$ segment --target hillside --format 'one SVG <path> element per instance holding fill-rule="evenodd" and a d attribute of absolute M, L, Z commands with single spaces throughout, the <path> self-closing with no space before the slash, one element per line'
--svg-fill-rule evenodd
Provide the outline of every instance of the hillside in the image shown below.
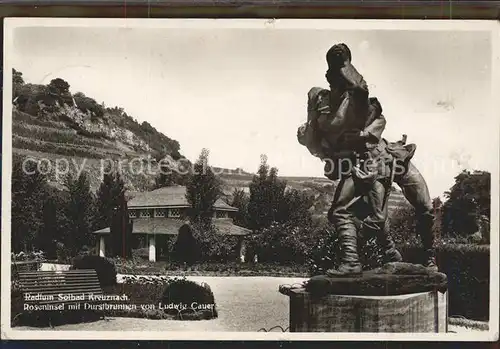
<path fill-rule="evenodd" d="M 13 148 L 14 156 L 29 157 L 36 159 L 43 159 L 45 167 L 49 166 L 48 177 L 51 183 L 58 188 L 62 188 L 65 170 L 75 174 L 82 168 L 88 173 L 92 190 L 96 191 L 101 182 L 103 171 L 111 164 L 121 170 L 128 191 L 146 191 L 152 189 L 158 172 L 158 160 L 165 159 L 175 165 L 181 159 L 186 160 L 180 152 L 180 144 L 157 130 L 147 122 L 139 123 L 119 107 L 106 107 L 103 103 L 99 104 L 93 99 L 80 92 L 71 94 L 69 83 L 61 79 L 54 79 L 47 85 L 37 85 L 25 83 L 20 72 L 13 70 Z M 333 183 L 325 178 L 303 177 L 280 177 L 286 181 L 289 188 L 307 191 L 316 197 L 315 213 L 322 213 L 327 211 L 333 196 Z M 222 180 L 224 197 L 229 200 L 234 189 L 242 189 L 248 192 L 248 186 L 254 174 L 238 169 L 213 168 Z"/>
<path fill-rule="evenodd" d="M 121 167 L 128 188 L 135 190 L 148 190 L 154 182 L 154 174 L 157 169 L 157 161 L 166 158 L 173 163 L 182 158 L 179 143 L 158 131 L 147 122 L 140 123 L 119 107 L 106 107 L 104 103 L 100 103 L 80 92 L 71 93 L 69 83 L 59 78 L 53 80 L 47 85 L 25 83 L 21 73 L 13 69 L 13 114 L 12 139 L 14 156 L 30 157 L 38 159 L 44 159 L 46 168 L 49 164 L 52 170 L 47 172 L 49 179 L 56 185 L 61 183 L 64 176 L 56 173 L 55 168 L 69 168 L 71 173 L 76 173 L 81 166 L 89 173 L 92 189 L 96 190 L 100 183 L 103 169 L 115 161 L 114 168 Z"/>

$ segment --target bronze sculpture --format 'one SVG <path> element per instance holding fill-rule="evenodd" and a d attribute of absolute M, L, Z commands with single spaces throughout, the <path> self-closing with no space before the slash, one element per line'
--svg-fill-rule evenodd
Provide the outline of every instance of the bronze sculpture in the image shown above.
<path fill-rule="evenodd" d="M 354 223 L 353 205 L 359 197 L 366 197 L 372 212 L 362 221 L 363 232 L 377 237 L 384 254 L 384 262 L 394 262 L 401 261 L 401 257 L 390 237 L 387 227 L 387 201 L 393 181 L 400 186 L 405 197 L 415 208 L 417 223 L 417 231 L 421 238 L 424 249 L 422 264 L 431 271 L 437 271 L 433 245 L 434 239 L 432 228 L 434 218 L 433 209 L 426 182 L 418 170 L 410 161 L 417 147 L 413 144 L 406 145 L 406 140 L 395 142 L 389 142 L 381 137 L 386 123 L 382 111 L 382 107 L 377 98 L 369 97 L 369 90 L 363 77 L 352 64 L 352 54 L 346 44 L 336 44 L 328 51 L 326 56 L 328 67 L 326 78 L 330 86 L 330 90 L 314 87 L 308 92 L 308 121 L 299 128 L 297 136 L 300 143 L 308 148 L 311 154 L 325 161 L 325 176 L 338 182 L 328 217 L 338 234 L 341 247 L 341 262 L 339 267 L 328 272 L 329 276 L 340 276 L 358 274 L 362 271 L 357 249 L 358 229 Z"/>

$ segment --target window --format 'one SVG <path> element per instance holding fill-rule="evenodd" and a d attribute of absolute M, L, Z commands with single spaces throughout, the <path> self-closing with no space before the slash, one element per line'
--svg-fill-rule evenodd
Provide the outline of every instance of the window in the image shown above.
<path fill-rule="evenodd" d="M 129 218 L 137 218 L 137 214 L 136 210 L 129 210 Z"/>
<path fill-rule="evenodd" d="M 151 216 L 150 213 L 150 211 L 148 210 L 141 210 L 140 213 L 140 217 L 142 218 L 146 218 Z"/>
<path fill-rule="evenodd" d="M 169 217 L 173 217 L 176 218 L 180 217 L 181 214 L 180 209 L 170 209 L 169 212 Z"/>
<path fill-rule="evenodd" d="M 166 217 L 166 210 L 164 209 L 155 209 L 155 211 L 154 216 L 157 217 Z"/>
<path fill-rule="evenodd" d="M 216 218 L 227 218 L 228 216 L 227 217 L 227 212 L 223 211 L 216 211 Z"/>

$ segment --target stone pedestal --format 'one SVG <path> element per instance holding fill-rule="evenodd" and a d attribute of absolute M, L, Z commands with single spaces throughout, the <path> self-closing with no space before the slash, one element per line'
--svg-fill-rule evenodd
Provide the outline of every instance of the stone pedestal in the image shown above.
<path fill-rule="evenodd" d="M 405 263 L 394 263 L 378 269 L 366 272 L 357 277 L 331 278 L 327 276 L 317 276 L 312 278 L 302 287 L 280 286 L 280 292 L 290 297 L 290 332 L 415 332 L 438 333 L 447 332 L 448 314 L 447 280 L 445 274 L 428 272 L 423 267 Z"/>

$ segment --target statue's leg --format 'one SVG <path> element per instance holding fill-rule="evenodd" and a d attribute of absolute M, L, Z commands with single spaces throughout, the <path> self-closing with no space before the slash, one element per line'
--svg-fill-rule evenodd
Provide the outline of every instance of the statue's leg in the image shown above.
<path fill-rule="evenodd" d="M 363 221 L 363 235 L 368 236 L 372 236 L 376 238 L 377 244 L 381 247 L 383 255 L 383 264 L 391 262 L 399 262 L 403 260 L 400 254 L 397 250 L 393 241 L 390 235 L 390 227 L 388 219 L 388 206 L 385 201 L 387 200 L 386 196 L 387 184 L 377 181 L 367 195 L 370 203 L 370 213 Z"/>
<path fill-rule="evenodd" d="M 404 261 L 400 253 L 397 249 L 395 244 L 390 234 L 390 224 L 389 220 L 386 220 L 383 229 L 379 233 L 376 238 L 378 246 L 381 248 L 383 256 L 383 262 L 384 264 L 392 262 L 399 262 Z"/>
<path fill-rule="evenodd" d="M 370 205 L 371 210 L 369 215 L 363 220 L 363 229 L 368 233 L 372 233 L 373 236 L 378 232 L 383 230 L 388 214 L 387 209 L 387 205 L 384 205 L 386 189 L 385 185 L 381 182 L 377 180 L 373 184 L 372 188 L 367 192 L 368 201 Z"/>
<path fill-rule="evenodd" d="M 412 204 L 415 209 L 417 225 L 417 232 L 420 236 L 424 249 L 424 265 L 431 270 L 437 270 L 438 268 L 436 264 L 434 244 L 434 236 L 433 232 L 434 216 L 431 198 L 425 180 L 416 167 L 409 161 L 408 170 L 403 176 L 396 176 L 395 181 L 401 188 L 404 195 L 408 201 Z"/>
<path fill-rule="evenodd" d="M 355 220 L 352 212 L 348 205 L 355 196 L 355 187 L 352 177 L 348 177 L 341 180 L 335 190 L 334 197 L 331 207 L 328 213 L 328 218 L 333 225 L 339 237 L 340 249 L 340 266 L 336 269 L 327 270 L 327 274 L 333 276 L 340 276 L 358 274 L 362 271 L 357 248 L 357 228 L 355 224 Z"/>

